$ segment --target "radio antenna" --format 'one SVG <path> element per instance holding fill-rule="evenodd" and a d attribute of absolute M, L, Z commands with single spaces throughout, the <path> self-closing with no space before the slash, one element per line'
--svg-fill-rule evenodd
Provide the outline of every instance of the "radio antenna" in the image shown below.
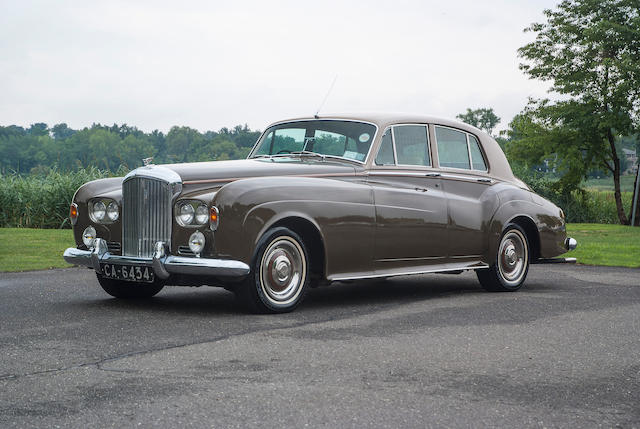
<path fill-rule="evenodd" d="M 337 73 L 333 80 L 322 102 L 314 115 L 315 119 L 318 119 L 319 117 L 318 115 L 320 111 L 324 105 L 333 88 L 338 77 Z"/>

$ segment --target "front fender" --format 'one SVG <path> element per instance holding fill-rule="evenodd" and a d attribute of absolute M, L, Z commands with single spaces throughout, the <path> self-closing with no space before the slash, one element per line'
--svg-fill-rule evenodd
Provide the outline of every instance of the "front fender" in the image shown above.
<path fill-rule="evenodd" d="M 323 243 L 305 243 L 309 245 L 323 245 L 325 254 L 326 275 L 358 271 L 368 271 L 372 269 L 375 214 L 371 187 L 364 183 L 322 178 L 267 177 L 240 180 L 222 187 L 213 201 L 220 211 L 220 224 L 216 233 L 216 250 L 220 257 L 234 258 L 250 264 L 256 245 L 263 234 L 273 226 L 293 219 L 306 221 L 316 228 Z"/>

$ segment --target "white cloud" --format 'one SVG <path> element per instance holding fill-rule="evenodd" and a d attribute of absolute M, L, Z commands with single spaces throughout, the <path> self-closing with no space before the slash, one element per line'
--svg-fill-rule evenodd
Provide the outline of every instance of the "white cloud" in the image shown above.
<path fill-rule="evenodd" d="M 320 2 L 292 1 L 269 2 L 251 1 L 223 2 L 138 2 L 116 1 L 98 3 L 31 1 L 3 3 L 0 23 L 0 123 L 27 125 L 34 122 L 66 122 L 77 129 L 93 122 L 134 124 L 145 130 L 168 130 L 173 124 L 188 125 L 204 130 L 247 122 L 252 128 L 263 128 L 271 121 L 315 112 L 335 75 L 339 77 L 323 111 L 389 110 L 422 113 L 452 117 L 470 107 L 493 107 L 505 123 L 525 105 L 528 96 L 544 96 L 546 85 L 529 80 L 519 71 L 516 50 L 532 37 L 521 30 L 532 22 L 542 20 L 542 8 L 554 7 L 554 1 L 463 0 L 451 1 L 341 2 L 332 0 Z"/>

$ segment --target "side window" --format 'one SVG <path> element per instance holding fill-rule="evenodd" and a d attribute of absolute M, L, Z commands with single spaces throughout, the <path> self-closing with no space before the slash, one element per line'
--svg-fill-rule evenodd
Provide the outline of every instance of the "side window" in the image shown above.
<path fill-rule="evenodd" d="M 395 159 L 393 150 L 393 146 L 391 129 L 387 129 L 383 135 L 381 144 L 377 155 L 375 161 L 376 165 L 395 165 Z"/>
<path fill-rule="evenodd" d="M 393 127 L 394 138 L 398 164 L 407 165 L 431 166 L 428 146 L 427 127 L 419 125 L 404 125 Z"/>
<path fill-rule="evenodd" d="M 487 169 L 486 164 L 483 157 L 481 152 L 479 143 L 475 136 L 469 135 L 469 143 L 472 162 L 473 169 L 476 170 L 486 171 Z"/>
<path fill-rule="evenodd" d="M 467 143 L 467 137 L 465 133 L 447 128 L 435 127 L 439 161 L 440 167 L 446 167 L 464 169 L 469 169 L 471 168 Z"/>

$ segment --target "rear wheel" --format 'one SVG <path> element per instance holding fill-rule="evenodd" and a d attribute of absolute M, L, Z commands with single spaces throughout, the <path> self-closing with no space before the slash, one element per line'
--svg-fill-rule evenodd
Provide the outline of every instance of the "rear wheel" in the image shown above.
<path fill-rule="evenodd" d="M 151 298 L 163 289 L 164 285 L 160 282 L 150 283 L 139 283 L 105 278 L 100 275 L 96 275 L 99 283 L 105 292 L 114 297 L 122 299 L 138 299 Z"/>
<path fill-rule="evenodd" d="M 236 290 L 236 294 L 243 305 L 252 312 L 265 313 L 263 312 L 280 313 L 289 312 L 296 308 L 305 296 L 309 285 L 309 253 L 301 237 L 293 231 L 284 227 L 277 227 L 270 230 L 260 239 L 252 262 L 251 271 L 245 280 Z"/>
<path fill-rule="evenodd" d="M 504 230 L 499 243 L 496 258 L 489 269 L 475 271 L 483 288 L 489 291 L 515 291 L 521 288 L 526 278 L 528 272 L 530 260 L 530 253 L 528 240 L 525 231 L 518 224 L 508 224 Z"/>

